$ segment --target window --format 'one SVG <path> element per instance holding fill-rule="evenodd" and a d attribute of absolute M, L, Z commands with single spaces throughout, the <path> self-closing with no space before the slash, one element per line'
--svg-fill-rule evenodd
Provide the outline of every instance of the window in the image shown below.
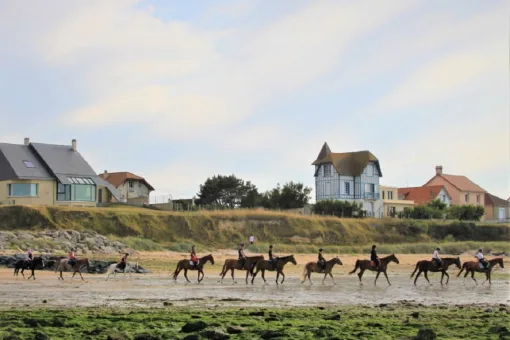
<path fill-rule="evenodd" d="M 326 164 L 325 166 L 324 164 L 324 176 L 327 177 L 331 176 L 331 166 L 330 164 Z"/>
<path fill-rule="evenodd" d="M 393 192 L 392 191 L 388 191 L 388 199 L 391 200 L 393 199 Z"/>
<path fill-rule="evenodd" d="M 34 164 L 30 161 L 28 161 L 24 160 L 23 162 L 26 167 L 29 168 L 35 168 Z"/>
<path fill-rule="evenodd" d="M 326 196 L 330 196 L 331 194 L 331 184 L 330 182 L 326 182 L 325 185 L 325 194 Z"/>
<path fill-rule="evenodd" d="M 365 192 L 374 193 L 375 191 L 375 185 L 373 184 L 368 183 L 366 184 L 365 185 Z"/>
<path fill-rule="evenodd" d="M 349 182 L 345 182 L 345 194 L 350 195 L 350 184 Z"/>
<path fill-rule="evenodd" d="M 9 195 L 11 197 L 37 197 L 38 193 L 38 184 L 22 183 L 17 183 L 15 184 L 10 184 L 8 185 Z"/>
<path fill-rule="evenodd" d="M 385 192 L 383 189 L 382 194 L 382 198 L 384 201 L 385 197 Z"/>
<path fill-rule="evenodd" d="M 373 176 L 373 166 L 372 164 L 368 164 L 367 169 L 367 176 Z"/>
<path fill-rule="evenodd" d="M 469 203 L 469 194 L 465 194 L 465 202 L 468 203 Z"/>
<path fill-rule="evenodd" d="M 480 196 L 478 193 L 476 196 L 476 201 L 479 205 L 480 201 Z"/>
<path fill-rule="evenodd" d="M 71 199 L 71 185 L 64 185 L 60 183 L 58 183 L 57 188 L 57 201 L 70 201 Z"/>
<path fill-rule="evenodd" d="M 96 200 L 96 186 L 89 184 L 80 184 L 64 185 L 59 183 L 57 187 L 57 200 L 60 201 L 92 201 L 92 202 Z M 69 179 L 74 183 L 79 182 L 77 178 Z M 89 179 L 81 179 L 83 183 L 88 183 Z"/>
<path fill-rule="evenodd" d="M 442 195 L 442 201 L 445 202 L 446 202 L 446 195 Z"/>
<path fill-rule="evenodd" d="M 74 201 L 95 201 L 95 187 L 91 185 L 74 185 L 73 187 Z"/>

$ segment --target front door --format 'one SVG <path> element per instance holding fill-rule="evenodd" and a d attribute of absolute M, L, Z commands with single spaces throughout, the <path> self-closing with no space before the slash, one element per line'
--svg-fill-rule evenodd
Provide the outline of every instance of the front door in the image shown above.
<path fill-rule="evenodd" d="M 102 190 L 104 189 L 99 189 L 98 192 L 98 203 L 102 203 Z"/>
<path fill-rule="evenodd" d="M 505 208 L 499 208 L 499 220 L 504 220 L 505 218 Z"/>

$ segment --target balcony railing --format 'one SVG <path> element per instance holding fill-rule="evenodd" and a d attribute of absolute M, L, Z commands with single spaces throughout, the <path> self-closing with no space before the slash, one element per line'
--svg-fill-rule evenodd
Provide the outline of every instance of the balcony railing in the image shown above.
<path fill-rule="evenodd" d="M 365 192 L 364 194 L 364 198 L 367 199 L 378 200 L 380 197 L 380 193 L 369 192 Z"/>

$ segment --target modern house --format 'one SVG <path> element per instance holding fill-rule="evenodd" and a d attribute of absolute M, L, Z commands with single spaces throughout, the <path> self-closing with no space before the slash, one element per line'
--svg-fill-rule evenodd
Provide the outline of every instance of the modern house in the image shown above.
<path fill-rule="evenodd" d="M 488 193 L 485 193 L 484 203 L 485 205 L 485 210 L 484 221 L 508 221 L 510 218 L 510 202 Z"/>
<path fill-rule="evenodd" d="M 138 205 L 149 204 L 149 198 L 150 192 L 154 190 L 153 186 L 148 183 L 144 178 L 129 172 L 116 172 L 110 173 L 105 170 L 104 173 L 99 175 L 104 180 L 112 184 L 120 192 L 121 202 L 126 202 L 129 204 Z"/>
<path fill-rule="evenodd" d="M 101 179 L 94 171 L 77 150 L 77 142 L 73 139 L 71 145 L 60 145 L 37 143 L 31 143 L 29 138 L 25 138 L 24 143 L 20 145 L 16 144 L 0 143 L 0 204 L 62 206 L 66 205 L 81 206 L 94 206 L 106 200 L 111 196 L 120 199 L 120 195 L 116 188 Z"/>
<path fill-rule="evenodd" d="M 382 202 L 379 191 L 379 179 L 382 175 L 379 161 L 373 154 L 368 151 L 351 152 L 343 153 L 332 153 L 327 143 L 325 143 L 322 148 L 316 160 L 311 164 L 315 166 L 315 183 L 316 201 L 325 200 L 340 200 L 361 203 L 368 216 L 382 217 Z"/>
<path fill-rule="evenodd" d="M 431 186 L 416 187 L 398 188 L 398 195 L 399 199 L 413 201 L 415 205 L 426 205 L 431 202 L 435 200 L 439 200 L 444 203 L 449 207 L 451 203 L 451 198 L 446 189 L 443 185 L 435 185 Z"/>
<path fill-rule="evenodd" d="M 484 206 L 485 194 L 485 190 L 464 176 L 443 174 L 443 170 L 442 166 L 436 166 L 436 175 L 423 186 L 435 186 L 439 185 L 444 186 L 450 197 L 452 205 L 480 205 Z"/>
<path fill-rule="evenodd" d="M 411 200 L 407 200 L 399 198 L 398 191 L 399 189 L 396 187 L 384 186 L 380 186 L 379 190 L 383 204 L 383 217 L 393 217 L 397 216 L 399 212 L 403 212 L 407 208 L 411 208 L 414 206 L 415 202 Z"/>

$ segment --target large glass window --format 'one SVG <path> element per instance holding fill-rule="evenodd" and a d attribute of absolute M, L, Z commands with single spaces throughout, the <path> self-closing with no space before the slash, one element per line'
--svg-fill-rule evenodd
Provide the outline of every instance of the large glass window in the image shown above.
<path fill-rule="evenodd" d="M 57 190 L 57 200 L 60 201 L 92 201 L 92 202 L 96 200 L 96 185 L 80 184 L 64 185 L 59 183 Z"/>
<path fill-rule="evenodd" d="M 38 193 L 38 184 L 22 183 L 12 183 L 14 184 L 9 184 L 8 188 L 9 190 L 9 196 L 12 197 L 37 197 Z"/>

